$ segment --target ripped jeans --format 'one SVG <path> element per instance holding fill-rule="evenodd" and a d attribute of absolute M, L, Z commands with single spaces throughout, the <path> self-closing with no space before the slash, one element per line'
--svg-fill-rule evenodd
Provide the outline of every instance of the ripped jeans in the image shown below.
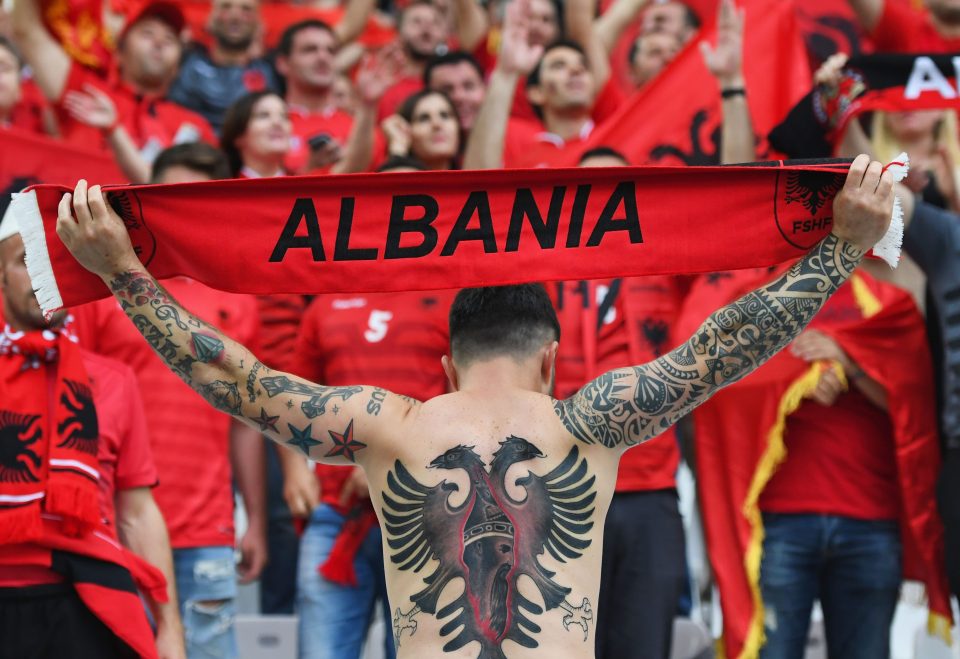
<path fill-rule="evenodd" d="M 233 547 L 224 546 L 173 549 L 174 568 L 179 602 L 185 634 L 186 648 L 188 659 L 235 659 L 238 655 L 237 643 L 234 628 L 236 612 L 237 580 Z"/>

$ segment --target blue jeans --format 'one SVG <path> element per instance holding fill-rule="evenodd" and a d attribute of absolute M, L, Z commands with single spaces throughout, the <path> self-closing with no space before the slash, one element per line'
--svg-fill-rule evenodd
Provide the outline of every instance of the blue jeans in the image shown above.
<path fill-rule="evenodd" d="M 301 659 L 358 659 L 378 598 L 382 604 L 387 625 L 385 655 L 389 659 L 394 657 L 390 611 L 387 599 L 381 543 L 381 534 L 378 527 L 372 528 L 357 552 L 354 562 L 357 587 L 343 586 L 328 581 L 319 574 L 318 569 L 326 560 L 343 525 L 345 518 L 330 506 L 321 503 L 314 511 L 301 539 L 297 587 L 297 605 L 299 617 L 299 643 Z"/>
<path fill-rule="evenodd" d="M 233 547 L 223 546 L 173 549 L 173 557 L 179 604 L 184 626 L 187 655 L 189 659 L 235 659 L 238 655 L 234 626 L 236 610 L 237 582 Z M 207 602 L 217 602 L 214 606 Z"/>
<path fill-rule="evenodd" d="M 828 653 L 831 658 L 854 659 L 883 659 L 889 657 L 890 629 L 898 599 L 901 580 L 901 548 L 898 524 L 894 521 L 868 521 L 838 516 L 810 514 L 763 514 L 766 534 L 761 565 L 760 585 L 765 608 L 764 625 L 767 640 L 761 652 L 763 659 L 803 659 L 813 603 L 819 598 L 823 611 Z"/>

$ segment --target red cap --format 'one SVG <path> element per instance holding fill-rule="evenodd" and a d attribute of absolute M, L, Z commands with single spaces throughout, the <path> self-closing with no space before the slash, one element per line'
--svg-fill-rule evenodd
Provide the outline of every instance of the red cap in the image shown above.
<path fill-rule="evenodd" d="M 133 25 L 146 18 L 156 18 L 170 26 L 178 37 L 186 26 L 186 19 L 178 4 L 165 0 L 148 0 L 128 15 L 128 19 L 120 33 L 120 40 L 122 40 L 126 33 Z"/>

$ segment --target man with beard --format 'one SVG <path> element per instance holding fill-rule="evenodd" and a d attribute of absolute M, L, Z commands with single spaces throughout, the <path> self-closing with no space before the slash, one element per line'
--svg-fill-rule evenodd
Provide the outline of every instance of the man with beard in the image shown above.
<path fill-rule="evenodd" d="M 954 53 L 960 51 L 960 0 L 923 0 L 924 9 L 915 9 L 915 3 L 900 3 L 893 0 L 848 0 L 862 26 L 869 34 L 879 52 L 921 52 Z"/>
<path fill-rule="evenodd" d="M 82 656 L 112 658 L 139 656 L 178 659 L 185 657 L 181 622 L 175 602 L 176 594 L 167 528 L 150 490 L 158 480 L 148 441 L 143 404 L 133 370 L 117 360 L 86 351 L 78 345 L 71 314 L 62 310 L 45 319 L 38 305 L 24 260 L 25 250 L 17 222 L 8 216 L 0 226 L 0 398 L 4 409 L 0 410 L 0 534 L 0 655 L 22 657 Z M 150 629 L 143 604 L 149 607 L 156 625 L 156 635 Z"/>
<path fill-rule="evenodd" d="M 404 69 L 399 78 L 383 96 L 379 104 L 378 119 L 381 120 L 393 114 L 407 97 L 423 88 L 423 75 L 428 60 L 446 50 L 446 44 L 449 36 L 440 12 L 429 0 L 414 0 L 403 9 L 399 16 L 397 29 L 398 37 L 405 59 Z"/>
<path fill-rule="evenodd" d="M 198 45 L 185 57 L 180 68 L 180 74 L 174 82 L 169 95 L 171 99 L 203 115 L 219 133 L 226 109 L 241 97 L 249 93 L 264 90 L 279 90 L 279 85 L 276 74 L 266 58 L 255 57 L 255 40 L 260 19 L 259 0 L 213 0 L 206 28 L 212 37 L 212 46 L 209 51 Z"/>
<path fill-rule="evenodd" d="M 109 75 L 102 75 L 74 61 L 43 25 L 38 0 L 20 0 L 15 4 L 12 16 L 15 35 L 36 82 L 47 99 L 54 105 L 61 134 L 68 143 L 95 149 L 111 149 L 124 169 L 142 159 L 149 164 L 163 148 L 179 143 L 214 139 L 209 126 L 202 117 L 170 101 L 168 88 L 176 75 L 182 47 L 178 36 L 186 24 L 184 17 L 177 5 L 161 0 L 147 3 L 140 11 L 130 18 L 118 37 L 115 70 Z"/>

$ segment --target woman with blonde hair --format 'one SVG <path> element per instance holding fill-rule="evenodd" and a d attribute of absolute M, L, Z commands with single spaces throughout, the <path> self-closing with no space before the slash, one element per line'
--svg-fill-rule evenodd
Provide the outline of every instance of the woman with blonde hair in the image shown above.
<path fill-rule="evenodd" d="M 871 145 L 875 157 L 882 162 L 891 162 L 900 152 L 905 152 L 910 156 L 911 172 L 905 182 L 927 202 L 954 212 L 960 211 L 960 139 L 956 112 L 952 110 L 923 110 L 904 112 L 875 112 L 872 118 Z"/>

